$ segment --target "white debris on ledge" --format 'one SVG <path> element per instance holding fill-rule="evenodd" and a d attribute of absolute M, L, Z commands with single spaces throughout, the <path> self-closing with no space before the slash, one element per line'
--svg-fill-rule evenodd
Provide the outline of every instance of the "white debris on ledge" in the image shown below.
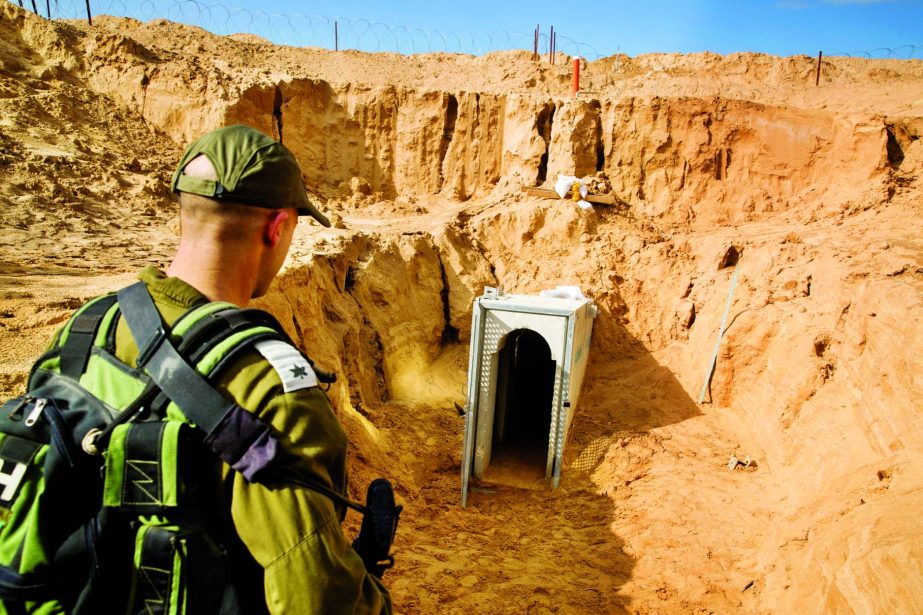
<path fill-rule="evenodd" d="M 588 189 L 581 179 L 574 176 L 559 175 L 555 185 L 554 190 L 562 199 L 572 197 L 575 185 L 579 191 L 580 199 L 575 201 L 578 207 L 585 210 L 592 210 L 592 205 L 584 199 L 588 193 Z"/>
<path fill-rule="evenodd" d="M 578 286 L 559 286 L 551 290 L 544 290 L 540 291 L 539 296 L 543 297 L 562 298 L 564 299 L 579 300 L 587 299 Z"/>

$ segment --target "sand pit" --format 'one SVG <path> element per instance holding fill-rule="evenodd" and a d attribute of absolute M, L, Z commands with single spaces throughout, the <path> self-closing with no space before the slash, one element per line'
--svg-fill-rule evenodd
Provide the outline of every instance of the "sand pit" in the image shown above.
<path fill-rule="evenodd" d="M 20 393 L 30 365 L 57 326 L 86 298 L 125 285 L 144 264 L 165 265 L 177 240 L 167 181 L 184 142 L 224 123 L 245 122 L 283 139 L 303 164 L 310 188 L 329 213 L 335 228 L 300 227 L 284 273 L 259 305 L 273 312 L 319 364 L 341 376 L 330 392 L 351 440 L 351 486 L 358 497 L 372 476 L 390 476 L 406 509 L 396 544 L 397 567 L 385 577 L 400 613 L 923 613 L 923 378 L 921 302 L 923 298 L 923 61 L 826 58 L 819 87 L 813 58 L 702 54 L 605 58 L 583 66 L 585 96 L 571 97 L 569 68 L 531 61 L 529 53 L 405 56 L 288 48 L 218 36 L 175 23 L 94 18 L 94 25 L 50 23 L 3 2 L 0 6 L 0 217 L 0 388 L 6 397 Z M 472 302 L 487 285 L 527 294 L 565 284 L 577 286 L 598 305 L 588 368 L 556 491 L 500 479 L 475 485 L 465 509 L 458 506 L 464 403 Z M 551 186 L 559 173 L 589 177 L 615 201 L 584 212 L 569 202 L 528 197 L 522 186 Z M 697 403 L 736 269 L 738 277 L 711 385 L 702 404 Z M 728 468 L 731 456 L 756 462 Z"/>

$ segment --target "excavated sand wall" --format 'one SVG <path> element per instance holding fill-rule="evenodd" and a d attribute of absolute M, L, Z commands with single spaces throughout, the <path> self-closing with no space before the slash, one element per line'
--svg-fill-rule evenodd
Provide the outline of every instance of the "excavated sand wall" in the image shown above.
<path fill-rule="evenodd" d="M 760 603 L 783 612 L 807 604 L 812 612 L 835 612 L 839 608 L 882 613 L 882 605 L 912 605 L 917 587 L 894 575 L 890 561 L 920 562 L 919 544 L 912 539 L 913 513 L 923 502 L 909 478 L 919 466 L 923 430 L 911 391 L 923 364 L 914 354 L 893 362 L 896 347 L 923 343 L 923 325 L 902 323 L 918 303 L 918 294 L 900 278 L 909 273 L 896 261 L 893 279 L 861 280 L 835 254 L 809 237 L 774 234 L 737 241 L 742 263 L 731 320 L 708 398 L 735 423 L 743 445 L 779 483 L 777 528 L 764 528 L 769 540 L 754 546 L 753 558 L 776 570 L 767 580 Z M 362 451 L 375 451 L 375 428 L 365 417 L 365 409 L 390 398 L 427 403 L 461 399 L 462 367 L 456 364 L 455 390 L 446 392 L 429 386 L 444 353 L 464 347 L 465 323 L 472 298 L 486 282 L 533 291 L 565 279 L 580 284 L 601 306 L 592 353 L 600 361 L 652 351 L 674 371 L 692 400 L 701 385 L 730 287 L 733 266 L 720 268 L 725 250 L 735 243 L 731 234 L 714 244 L 691 240 L 613 236 L 625 249 L 596 254 L 579 239 L 588 232 L 577 209 L 525 204 L 508 212 L 489 212 L 435 235 L 416 233 L 397 237 L 355 240 L 333 254 L 290 269 L 264 303 L 277 314 L 291 313 L 292 329 L 318 362 L 345 377 L 332 390 L 346 420 L 362 426 Z M 564 272 L 536 275 L 532 264 L 552 257 Z M 865 529 L 845 543 L 836 520 Z M 688 301 L 694 305 L 695 322 L 681 323 L 679 306 Z M 878 248 L 869 258 L 883 262 L 895 256 Z M 816 584 L 800 584 L 801 575 L 823 580 Z M 599 256 L 595 269 L 578 266 Z M 810 535 L 810 549 L 792 550 L 805 542 Z"/>
<path fill-rule="evenodd" d="M 734 267 L 719 267 L 730 245 L 741 254 L 741 273 L 710 393 L 712 408 L 775 482 L 773 527 L 753 528 L 751 552 L 764 574 L 756 612 L 897 612 L 923 594 L 917 514 L 923 507 L 918 478 L 923 447 L 919 402 L 920 346 L 923 340 L 912 242 L 893 243 L 866 228 L 858 250 L 847 232 L 829 232 L 866 208 L 884 208 L 923 162 L 923 123 L 885 116 L 699 95 L 622 95 L 614 88 L 597 100 L 554 97 L 540 88 L 472 91 L 423 85 L 368 85 L 274 71 L 235 73 L 236 57 L 210 55 L 194 37 L 181 55 L 131 39 L 132 22 L 124 22 L 124 34 L 46 28 L 38 19 L 18 17 L 20 24 L 1 49 L 20 47 L 30 51 L 3 66 L 11 72 L 28 69 L 36 80 L 85 83 L 99 100 L 116 100 L 155 129 L 149 138 L 182 143 L 224 122 L 247 122 L 283 139 L 299 157 L 312 190 L 323 198 L 340 197 L 359 178 L 383 199 L 434 194 L 447 203 L 482 198 L 471 211 L 424 231 L 369 235 L 344 233 L 310 257 L 293 263 L 259 305 L 271 309 L 320 366 L 339 374 L 331 392 L 363 465 L 390 467 L 378 438 L 375 406 L 388 399 L 443 404 L 460 398 L 472 302 L 486 284 L 529 293 L 561 283 L 576 283 L 601 306 L 590 356 L 600 365 L 648 355 L 675 375 L 693 408 L 720 324 Z M 585 214 L 566 203 L 518 199 L 520 185 L 550 185 L 559 173 L 608 176 L 619 206 Z M 810 72 L 810 62 L 772 59 L 772 68 L 788 65 Z"/>
<path fill-rule="evenodd" d="M 225 123 L 238 122 L 256 126 L 281 138 L 295 153 L 305 170 L 307 183 L 320 195 L 331 196 L 355 177 L 363 179 L 384 198 L 441 193 L 463 200 L 493 187 L 499 179 L 500 140 L 505 104 L 503 97 L 410 90 L 406 88 L 341 86 L 335 87 L 322 80 L 294 80 L 274 87 L 255 86 L 242 93 L 240 100 L 225 112 Z"/>
<path fill-rule="evenodd" d="M 65 55 L 65 66 L 85 64 L 91 85 L 140 111 L 146 119 L 182 144 L 220 123 L 245 122 L 283 139 L 301 161 L 310 189 L 327 199 L 344 191 L 357 176 L 384 198 L 437 194 L 463 200 L 521 186 L 551 185 L 559 174 L 583 176 L 606 173 L 617 198 L 636 212 L 672 224 L 735 224 L 823 202 L 831 210 L 885 189 L 884 182 L 906 136 L 885 117 L 801 109 L 716 97 L 603 96 L 597 100 L 532 94 L 434 90 L 420 87 L 339 83 L 318 78 L 287 78 L 268 71 L 243 83 L 230 80 L 231 63 L 175 57 L 151 50 L 123 35 L 97 34 L 86 42 L 86 56 Z M 703 208 L 702 201 L 720 204 Z"/>
<path fill-rule="evenodd" d="M 470 335 L 470 309 L 474 298 L 484 286 L 498 283 L 484 255 L 466 249 L 468 240 L 451 227 L 434 235 L 418 233 L 388 238 L 355 237 L 333 254 L 323 254 L 287 270 L 262 303 L 281 317 L 295 339 L 300 340 L 319 364 L 347 377 L 335 386 L 353 409 L 392 399 L 425 401 L 458 399 L 462 386 L 446 392 L 432 382 L 421 382 L 421 378 L 447 347 L 457 349 Z M 462 383 L 465 374 L 457 374 L 453 382 Z"/>
<path fill-rule="evenodd" d="M 589 176 L 603 171 L 612 183 L 614 196 L 638 212 L 670 223 L 734 224 L 826 200 L 832 207 L 883 188 L 887 174 L 889 133 L 882 118 L 833 116 L 827 113 L 777 108 L 748 102 L 701 99 L 552 100 L 526 96 L 418 91 L 392 87 L 368 88 L 331 85 L 322 81 L 297 80 L 271 87 L 253 86 L 225 111 L 224 122 L 244 122 L 281 136 L 303 164 L 309 185 L 321 195 L 332 196 L 355 176 L 363 179 L 384 196 L 440 194 L 462 200 L 489 193 L 499 182 L 505 188 L 553 183 L 558 174 Z M 702 201 L 722 204 L 717 207 L 699 207 Z M 829 173 L 828 168 L 843 169 L 843 175 Z"/>
<path fill-rule="evenodd" d="M 646 214 L 678 223 L 734 224 L 831 198 L 838 200 L 855 198 L 870 189 L 881 189 L 887 166 L 886 127 L 881 118 L 835 116 L 822 112 L 773 107 L 745 101 L 725 101 L 718 99 L 664 99 L 607 101 L 602 112 L 602 131 L 606 158 L 605 167 L 617 195 Z M 830 174 L 829 168 L 843 169 L 843 174 Z M 719 206 L 700 207 L 704 201 Z"/>

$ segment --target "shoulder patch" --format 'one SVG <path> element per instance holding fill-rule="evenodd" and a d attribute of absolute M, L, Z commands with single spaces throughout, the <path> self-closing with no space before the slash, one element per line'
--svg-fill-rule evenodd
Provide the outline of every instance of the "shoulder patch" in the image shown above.
<path fill-rule="evenodd" d="M 278 340 L 264 340 L 253 345 L 259 353 L 270 362 L 281 380 L 286 393 L 317 386 L 318 381 L 312 367 L 305 358 L 296 348 L 289 344 Z"/>

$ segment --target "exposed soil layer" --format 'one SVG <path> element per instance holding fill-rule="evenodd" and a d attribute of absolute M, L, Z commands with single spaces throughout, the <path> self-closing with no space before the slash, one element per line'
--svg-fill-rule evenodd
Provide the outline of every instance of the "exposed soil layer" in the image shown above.
<path fill-rule="evenodd" d="M 319 364 L 340 374 L 330 393 L 350 437 L 351 487 L 358 498 L 374 475 L 391 477 L 406 508 L 396 544 L 397 566 L 385 577 L 401 613 L 923 613 L 923 357 L 923 244 L 923 61 L 825 58 L 820 86 L 814 86 L 816 59 L 748 54 L 613 56 L 583 66 L 584 94 L 571 98 L 568 67 L 532 61 L 527 53 L 400 56 L 278 47 L 162 21 L 145 23 L 102 17 L 87 25 L 46 22 L 6 2 L 0 5 L 0 392 L 18 395 L 32 361 L 70 312 L 91 296 L 122 286 L 145 264 L 166 265 L 177 240 L 168 179 L 184 142 L 224 123 L 246 122 L 283 140 L 301 161 L 308 187 L 334 222 L 332 230 L 302 224 L 282 275 L 258 305 L 272 311 Z M 528 294 L 560 284 L 577 285 L 599 305 L 585 384 L 565 452 L 561 488 L 546 491 L 513 462 L 474 486 L 466 510 L 459 507 L 464 394 L 472 303 L 486 285 Z M 616 203 L 584 212 L 571 202 L 527 197 L 522 186 L 551 185 L 560 173 L 582 176 Z M 727 327 L 704 403 L 698 403 L 730 293 Z M 729 469 L 731 455 L 753 462 Z"/>

